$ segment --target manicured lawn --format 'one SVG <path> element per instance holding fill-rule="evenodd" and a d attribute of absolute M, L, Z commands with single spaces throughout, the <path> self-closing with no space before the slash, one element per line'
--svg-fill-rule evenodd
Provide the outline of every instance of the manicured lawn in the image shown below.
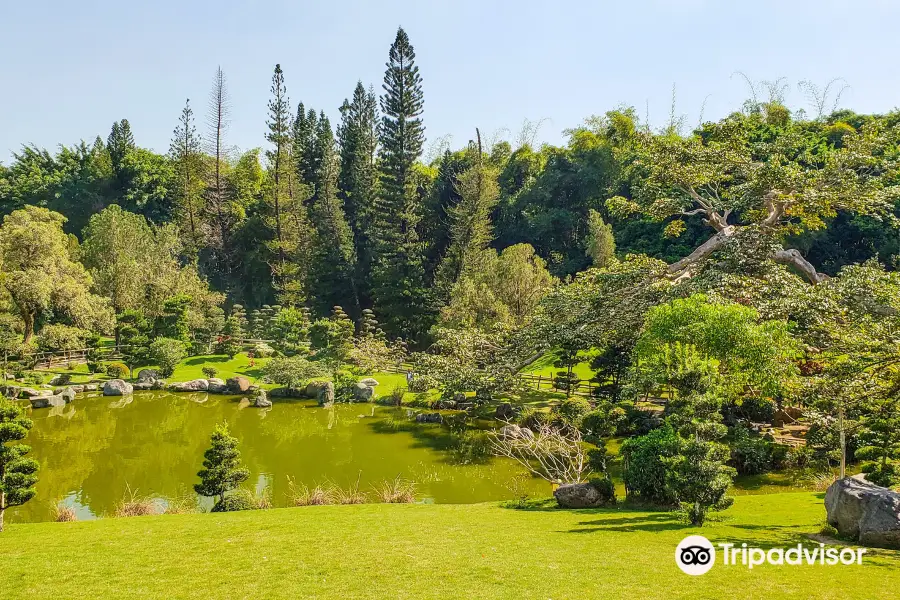
<path fill-rule="evenodd" d="M 239 353 L 233 358 L 223 355 L 201 355 L 188 358 L 179 363 L 174 372 L 167 380 L 175 382 L 182 382 L 206 377 L 202 370 L 205 366 L 217 369 L 216 377 L 227 380 L 228 378 L 240 375 L 248 377 L 252 382 L 262 377 L 262 367 L 269 359 L 256 358 L 252 367 L 246 353 Z"/>
<path fill-rule="evenodd" d="M 700 533 L 715 542 L 736 542 L 765 548 L 814 543 L 803 536 L 818 531 L 825 515 L 820 494 L 798 493 L 741 497 L 722 519 L 700 530 L 684 524 L 671 514 L 616 510 L 515 510 L 492 505 L 376 505 L 312 507 L 236 513 L 157 516 L 75 523 L 11 524 L 0 536 L 0 585 L 4 598 L 126 598 L 147 599 L 198 598 L 554 598 L 668 598 L 894 598 L 900 582 L 900 551 L 870 550 L 861 566 L 725 566 L 719 561 L 708 574 L 693 578 L 679 571 L 674 561 L 675 546 L 687 535 Z"/>
<path fill-rule="evenodd" d="M 553 366 L 558 357 L 555 350 L 547 353 L 537 360 L 526 367 L 523 372 L 546 377 L 554 377 L 558 371 L 566 371 L 566 368 Z M 589 362 L 582 362 L 577 364 L 573 368 L 573 374 L 581 380 L 589 380 L 593 378 L 595 373 L 590 367 Z"/>

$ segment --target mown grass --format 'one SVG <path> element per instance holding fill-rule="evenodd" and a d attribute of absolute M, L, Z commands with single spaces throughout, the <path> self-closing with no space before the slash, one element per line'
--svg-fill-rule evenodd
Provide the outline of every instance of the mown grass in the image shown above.
<path fill-rule="evenodd" d="M 675 545 L 687 535 L 699 533 L 716 542 L 736 542 L 765 548 L 814 543 L 804 536 L 819 532 L 824 516 L 821 494 L 796 493 L 740 497 L 733 508 L 701 530 L 686 525 L 673 514 L 609 509 L 572 511 L 553 509 L 515 510 L 494 505 L 376 505 L 320 506 L 223 514 L 182 514 L 69 523 L 10 524 L 0 536 L 0 586 L 6 599 L 77 598 L 292 598 L 554 598 L 743 598 L 894 598 L 900 582 L 900 551 L 870 550 L 861 566 L 746 567 L 717 564 L 708 574 L 693 578 L 679 571 L 674 561 Z"/>

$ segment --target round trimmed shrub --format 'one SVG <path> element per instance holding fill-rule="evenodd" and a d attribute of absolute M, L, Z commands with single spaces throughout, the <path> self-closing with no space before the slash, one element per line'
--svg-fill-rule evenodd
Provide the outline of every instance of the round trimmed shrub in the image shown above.
<path fill-rule="evenodd" d="M 119 362 L 114 362 L 106 364 L 105 371 L 108 376 L 113 379 L 121 379 L 125 377 L 129 372 L 128 366 L 123 363 Z"/>

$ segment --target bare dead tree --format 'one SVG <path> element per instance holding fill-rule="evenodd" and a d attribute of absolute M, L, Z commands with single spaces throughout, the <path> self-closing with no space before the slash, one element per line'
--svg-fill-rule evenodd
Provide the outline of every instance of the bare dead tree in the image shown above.
<path fill-rule="evenodd" d="M 822 88 L 809 80 L 805 80 L 798 83 L 800 90 L 804 92 L 809 103 L 814 110 L 816 119 L 822 119 L 826 113 L 826 106 L 831 98 L 831 107 L 829 112 L 833 112 L 837 110 L 843 93 L 851 86 L 842 78 L 835 78 L 830 81 Z M 842 86 L 835 93 L 834 88 L 838 85 Z"/>
<path fill-rule="evenodd" d="M 489 443 L 493 454 L 513 459 L 533 474 L 554 484 L 582 483 L 588 470 L 587 457 L 582 441 L 580 432 L 576 429 L 562 431 L 547 424 L 539 425 L 533 436 L 522 435 L 518 432 L 510 434 L 508 429 L 505 435 L 503 430 L 489 435 Z"/>

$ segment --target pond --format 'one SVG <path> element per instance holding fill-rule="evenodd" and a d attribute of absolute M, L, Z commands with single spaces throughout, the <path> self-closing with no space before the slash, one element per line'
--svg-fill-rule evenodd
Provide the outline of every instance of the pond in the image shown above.
<path fill-rule="evenodd" d="M 41 466 L 35 499 L 6 513 L 11 521 L 50 521 L 57 500 L 74 507 L 80 520 L 113 514 L 117 503 L 130 493 L 158 498 L 179 498 L 191 493 L 215 424 L 227 421 L 232 433 L 239 441 L 243 459 L 251 474 L 247 486 L 269 487 L 274 506 L 289 506 L 289 476 L 297 484 L 313 485 L 331 483 L 348 489 L 359 479 L 360 490 L 367 491 L 383 481 L 400 477 L 415 482 L 420 501 L 443 503 L 467 503 L 502 500 L 522 495 L 550 495 L 549 484 L 528 476 L 520 466 L 505 459 L 469 460 L 462 454 L 446 426 L 410 424 L 405 410 L 365 404 L 341 405 L 323 409 L 314 403 L 277 401 L 270 410 L 253 408 L 239 398 L 198 393 L 140 392 L 126 398 L 113 398 L 92 394 L 82 395 L 65 407 L 29 410 L 34 426 L 27 440 Z"/>

